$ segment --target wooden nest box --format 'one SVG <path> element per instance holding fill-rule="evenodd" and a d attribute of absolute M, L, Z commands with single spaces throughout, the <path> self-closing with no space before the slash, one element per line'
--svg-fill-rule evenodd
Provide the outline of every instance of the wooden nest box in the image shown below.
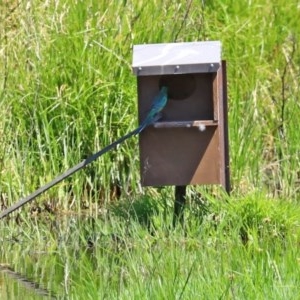
<path fill-rule="evenodd" d="M 221 60 L 221 43 L 217 41 L 157 44 L 135 45 L 133 49 L 133 71 L 137 78 L 139 123 L 143 121 L 148 112 L 155 97 L 162 86 L 168 86 L 168 102 L 162 113 L 162 118 L 142 131 L 139 138 L 141 182 L 143 186 L 155 186 L 174 185 L 179 186 L 201 184 L 220 184 L 229 192 L 229 165 L 228 142 L 227 115 L 226 70 L 225 62 Z"/>

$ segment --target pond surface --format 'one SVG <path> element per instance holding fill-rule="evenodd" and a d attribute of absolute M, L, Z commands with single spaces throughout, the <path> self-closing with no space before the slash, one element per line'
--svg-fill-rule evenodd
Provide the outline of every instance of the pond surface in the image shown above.
<path fill-rule="evenodd" d="M 8 218 L 0 222 L 0 299 L 110 299 L 130 299 L 134 298 L 143 299 L 147 293 L 153 290 L 150 284 L 145 289 L 139 272 L 144 272 L 146 277 L 151 281 L 152 277 L 146 274 L 144 264 L 139 260 L 145 255 L 150 264 L 155 261 L 152 257 L 152 242 L 155 248 L 157 238 L 150 233 L 150 225 L 148 217 L 154 210 L 143 202 L 143 206 L 127 209 L 127 201 L 125 206 L 118 206 L 95 216 L 89 215 L 47 215 L 36 218 L 28 216 Z"/>
<path fill-rule="evenodd" d="M 28 279 L 21 274 L 13 270 L 7 266 L 0 266 L 0 297 L 2 300 L 27 299 L 56 299 L 53 293 L 41 287 L 36 283 Z"/>
<path fill-rule="evenodd" d="M 92 233 L 86 229 L 89 223 L 78 217 L 65 217 L 58 220 L 36 220 L 24 221 L 21 226 L 13 223 L 12 220 L 5 225 L 1 224 L 0 247 L 0 300 L 23 299 L 57 299 L 66 298 L 71 287 L 70 270 L 70 264 L 76 267 L 76 257 L 79 257 L 81 252 L 85 253 L 89 246 L 87 239 L 92 243 L 90 236 L 85 237 L 85 232 Z"/>

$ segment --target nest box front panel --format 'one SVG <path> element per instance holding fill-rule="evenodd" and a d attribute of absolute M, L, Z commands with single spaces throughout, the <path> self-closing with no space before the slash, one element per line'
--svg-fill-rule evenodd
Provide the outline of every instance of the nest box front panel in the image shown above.
<path fill-rule="evenodd" d="M 162 118 L 160 121 L 176 125 L 176 122 L 195 121 L 204 121 L 215 122 L 213 126 L 206 126 L 204 131 L 200 128 L 195 126 L 191 127 L 166 126 L 165 128 L 157 128 L 150 126 L 143 131 L 140 135 L 140 153 L 141 181 L 142 185 L 147 186 L 179 185 L 196 184 L 216 184 L 220 183 L 220 169 L 221 165 L 220 156 L 220 143 L 219 136 L 220 134 L 216 118 L 217 114 L 215 85 L 216 77 L 216 73 L 196 73 L 194 74 L 160 75 L 138 77 L 139 121 L 142 122 L 150 108 L 154 98 L 157 94 L 162 86 L 167 86 L 169 99 L 167 104 L 162 113 Z"/>
<path fill-rule="evenodd" d="M 196 128 L 189 129 L 185 128 L 177 128 L 173 129 L 167 128 L 157 129 L 152 127 L 143 133 L 140 139 L 141 155 L 140 154 L 141 174 L 141 182 L 143 186 L 183 185 L 192 184 L 218 184 L 220 181 L 219 173 L 220 163 L 218 159 L 216 159 L 219 155 L 219 150 L 218 139 L 213 137 L 218 135 L 216 128 L 212 127 L 208 128 L 203 134 Z"/>

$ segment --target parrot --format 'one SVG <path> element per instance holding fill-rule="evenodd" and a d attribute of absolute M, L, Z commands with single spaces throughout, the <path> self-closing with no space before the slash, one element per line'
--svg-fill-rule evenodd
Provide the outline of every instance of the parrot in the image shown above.
<path fill-rule="evenodd" d="M 155 97 L 149 112 L 145 119 L 144 120 L 138 128 L 138 133 L 142 132 L 146 127 L 156 121 L 160 118 L 160 113 L 166 105 L 167 104 L 168 96 L 167 91 L 168 93 L 168 88 L 164 86 L 163 86 L 160 91 L 158 95 Z"/>

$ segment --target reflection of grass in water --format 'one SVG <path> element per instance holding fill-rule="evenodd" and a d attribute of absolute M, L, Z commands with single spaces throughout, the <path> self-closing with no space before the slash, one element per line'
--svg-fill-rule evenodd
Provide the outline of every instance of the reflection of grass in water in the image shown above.
<path fill-rule="evenodd" d="M 47 296 L 48 299 L 56 299 L 55 295 L 46 289 L 42 287 L 36 282 L 35 282 L 27 277 L 26 276 L 14 271 L 9 265 L 5 264 L 0 264 L 0 273 L 6 274 L 7 276 L 8 277 L 16 281 L 19 285 L 24 287 L 33 293 L 44 296 Z"/>
<path fill-rule="evenodd" d="M 196 203 L 187 203 L 186 214 L 186 222 L 184 232 L 180 226 L 174 230 L 170 229 L 173 206 L 157 202 L 162 200 L 153 194 L 153 202 L 145 200 L 145 206 L 137 200 L 136 207 L 132 201 L 129 208 L 118 203 L 115 210 L 108 210 L 105 214 L 96 216 L 69 216 L 46 221 L 45 218 L 28 221 L 24 220 L 21 226 L 1 226 L 1 260 L 10 263 L 19 273 L 27 275 L 59 296 L 74 299 L 136 299 L 172 299 L 181 297 L 189 299 L 216 299 L 222 296 L 226 298 L 249 299 L 266 296 L 270 299 L 279 299 L 284 296 L 300 294 L 300 268 L 294 268 L 300 255 L 299 247 L 294 247 L 300 240 L 299 222 L 300 212 L 298 207 L 290 203 L 266 200 L 259 195 L 237 200 L 233 199 L 225 203 L 203 193 L 204 202 L 200 204 L 204 212 L 200 215 Z M 144 218 L 145 214 L 151 225 L 151 232 Z"/>

